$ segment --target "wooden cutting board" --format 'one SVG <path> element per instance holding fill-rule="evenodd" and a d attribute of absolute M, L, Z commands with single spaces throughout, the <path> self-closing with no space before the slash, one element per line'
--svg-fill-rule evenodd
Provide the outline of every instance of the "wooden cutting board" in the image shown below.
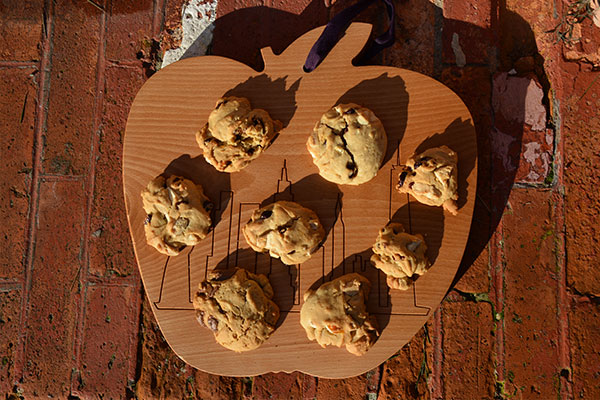
<path fill-rule="evenodd" d="M 472 119 L 465 105 L 452 91 L 432 78 L 407 70 L 384 66 L 355 67 L 350 63 L 366 42 L 372 29 L 370 24 L 354 23 L 316 71 L 305 73 L 302 66 L 310 49 L 324 28 L 320 27 L 301 36 L 278 57 L 267 48 L 262 50 L 266 69 L 259 72 L 230 59 L 213 56 L 196 57 L 176 62 L 152 76 L 138 93 L 130 111 L 124 141 L 123 168 L 124 193 L 130 230 L 143 283 L 158 324 L 170 346 L 184 361 L 201 370 L 220 375 L 246 376 L 283 371 L 300 371 L 320 377 L 337 378 L 359 375 L 379 365 L 401 348 L 432 315 L 448 289 L 460 263 L 468 237 L 476 193 L 476 139 Z M 274 301 L 282 308 L 278 327 L 269 340 L 258 349 L 239 355 L 216 344 L 211 331 L 198 325 L 191 301 L 197 287 L 211 269 L 236 266 L 268 275 L 276 293 Z M 340 102 L 353 102 L 371 109 L 382 121 L 388 136 L 388 152 L 376 179 L 356 187 L 331 184 L 320 177 L 304 144 L 321 114 Z M 308 288 L 353 271 L 366 275 L 372 284 L 368 307 L 377 317 L 382 333 L 375 345 L 361 358 L 342 349 L 324 348 L 308 340 L 298 318 L 303 294 Z M 152 178 L 164 172 L 182 175 L 200 183 L 216 206 L 214 212 L 215 229 L 198 246 L 184 250 L 178 257 L 166 257 L 146 244 L 143 225 L 145 217 L 140 193 Z M 255 108 L 264 108 L 285 127 L 266 152 L 239 173 L 219 173 L 205 162 L 195 141 L 195 133 L 204 125 L 217 100 L 225 94 L 247 97 Z M 323 247 L 306 263 L 288 268 L 278 260 L 250 250 L 240 230 L 255 208 L 275 200 L 293 200 L 317 212 L 329 235 Z M 460 211 L 455 217 L 439 208 L 421 205 L 407 195 L 395 192 L 399 165 L 416 151 L 444 144 L 458 152 Z M 432 267 L 409 291 L 389 290 L 384 275 L 370 265 L 371 248 L 381 227 L 391 219 L 402 222 L 410 232 L 425 234 Z"/>

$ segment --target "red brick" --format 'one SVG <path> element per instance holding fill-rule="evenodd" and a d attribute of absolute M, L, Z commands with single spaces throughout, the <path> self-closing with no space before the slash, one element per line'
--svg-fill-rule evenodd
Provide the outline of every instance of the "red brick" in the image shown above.
<path fill-rule="evenodd" d="M 432 352 L 432 346 L 430 341 L 426 339 L 423 328 L 407 344 L 392 357 L 383 364 L 383 373 L 379 390 L 379 399 L 430 399 L 430 393 L 427 386 L 427 378 L 426 374 L 419 378 L 419 374 L 425 362 L 426 369 L 430 371 L 433 365 Z M 426 325 L 430 328 L 430 324 Z"/>
<path fill-rule="evenodd" d="M 311 0 L 300 0 L 291 2 L 284 0 L 271 0 L 269 7 L 271 7 L 279 10 L 298 15 L 302 14 L 311 4 Z"/>
<path fill-rule="evenodd" d="M 38 224 L 38 228 L 28 307 L 28 321 L 26 331 L 25 369 L 23 381 L 26 397 L 42 397 L 47 395 L 65 397 L 69 394 L 69 384 L 71 377 L 74 335 L 79 307 L 78 282 L 82 267 L 81 260 L 85 197 L 82 183 L 77 181 L 42 181 L 40 188 Z"/>
<path fill-rule="evenodd" d="M 108 7 L 106 45 L 106 58 L 110 60 L 137 60 L 136 55 L 144 45 L 143 41 L 149 41 L 153 36 L 152 32 L 153 14 L 154 13 L 153 0 L 140 0 L 133 2 L 111 1 Z"/>
<path fill-rule="evenodd" d="M 90 4 L 72 0 L 56 0 L 54 8 L 54 28 L 52 47 L 48 115 L 43 158 L 43 168 L 45 173 L 81 175 L 88 172 L 90 162 L 91 140 L 93 132 L 94 105 L 96 86 L 96 76 L 100 31 L 100 11 Z"/>
<path fill-rule="evenodd" d="M 434 57 L 436 37 L 435 24 L 436 14 L 440 10 L 428 1 L 410 1 L 408 2 L 396 2 L 395 6 L 396 10 L 396 40 L 394 45 L 384 51 L 383 56 L 383 64 L 388 65 L 395 66 L 416 71 L 430 76 L 434 74 Z"/>
<path fill-rule="evenodd" d="M 44 4 L 44 0 L 9 0 L 0 2 L 0 60 L 23 61 L 39 60 L 40 56 L 40 42 L 42 37 L 43 29 L 42 25 Z"/>
<path fill-rule="evenodd" d="M 261 375 L 254 378 L 253 391 L 252 393 L 255 399 L 303 399 L 303 374 L 296 372 L 290 374 L 282 373 Z"/>
<path fill-rule="evenodd" d="M 112 67 L 107 69 L 102 121 L 98 148 L 91 222 L 90 249 L 90 273 L 99 276 L 126 276 L 133 273 L 138 274 L 127 222 L 122 190 L 114 190 L 122 186 L 122 149 L 125 125 L 131 103 L 145 79 L 141 68 L 132 68 Z"/>
<path fill-rule="evenodd" d="M 592 302 L 584 298 L 574 304 L 569 316 L 570 322 L 570 338 L 573 391 L 574 398 L 589 399 L 596 399 L 600 398 L 600 353 L 598 349 L 598 343 L 600 343 L 600 320 L 597 315 L 600 315 L 600 305 L 596 302 Z M 568 373 L 568 371 L 563 371 L 563 373 Z"/>
<path fill-rule="evenodd" d="M 489 246 L 486 246 L 475 261 L 464 274 L 454 287 L 455 288 L 461 291 L 471 293 L 485 293 L 489 292 L 490 286 L 490 265 Z"/>
<path fill-rule="evenodd" d="M 597 116 L 600 105 L 600 82 L 593 80 L 599 76 L 597 72 L 583 72 L 578 75 L 566 104 L 562 135 L 564 142 L 564 178 L 566 189 L 565 208 L 566 216 L 567 276 L 569 286 L 581 294 L 589 294 L 600 297 L 600 271 L 597 267 L 600 256 L 600 228 L 597 223 L 600 212 L 600 192 L 590 188 L 596 188 L 600 179 L 600 171 L 596 167 L 600 162 L 598 150 L 600 146 L 600 121 Z M 589 88 L 588 92 L 581 98 L 584 92 Z"/>
<path fill-rule="evenodd" d="M 303 399 L 308 400 L 312 400 L 316 399 L 316 394 L 318 378 L 310 375 L 304 375 L 303 382 Z"/>
<path fill-rule="evenodd" d="M 32 166 L 32 153 L 34 130 L 35 109 L 37 90 L 33 77 L 34 69 L 0 69 L 0 116 L 0 151 L 2 155 L 0 159 L 0 174 L 2 178 L 0 182 L 0 220 L 4 221 L 0 226 L 0 241 L 12 244 L 0 250 L 0 281 L 7 279 L 19 279 L 23 276 L 24 268 L 23 264 L 27 243 L 28 215 Z"/>
<path fill-rule="evenodd" d="M 189 393 L 195 395 L 196 399 L 226 400 L 233 399 L 252 398 L 252 386 L 254 378 L 235 378 L 210 374 L 197 370 L 193 370 L 193 380 L 188 379 L 188 387 L 190 387 Z M 261 397 L 254 397 L 258 399 Z"/>
<path fill-rule="evenodd" d="M 139 371 L 136 378 L 135 390 L 137 398 L 143 399 L 160 398 L 183 398 L 191 393 L 192 388 L 187 386 L 186 364 L 176 356 L 167 343 L 162 335 L 151 310 L 145 294 L 142 305 L 140 337 L 141 343 L 141 352 L 138 356 Z"/>
<path fill-rule="evenodd" d="M 352 399 L 365 398 L 367 391 L 367 378 L 365 374 L 359 376 L 345 379 L 329 379 L 319 378 L 317 385 L 317 391 L 316 398 L 319 399 L 329 400 L 340 399 Z"/>
<path fill-rule="evenodd" d="M 468 1 L 464 0 L 445 0 L 443 10 L 444 21 L 443 26 L 443 62 L 451 64 L 455 64 L 459 62 L 452 44 L 455 35 L 457 35 L 458 43 L 465 57 L 466 63 L 487 63 L 491 55 L 492 57 L 491 49 L 495 44 L 494 39 L 495 35 L 492 29 L 492 13 L 496 11 L 492 9 L 492 2 L 485 0 Z"/>
<path fill-rule="evenodd" d="M 480 28 L 481 29 L 491 29 L 492 25 L 492 3 L 488 0 L 474 0 L 469 1 L 463 0 L 444 0 L 443 7 L 443 14 L 445 19 L 450 19 L 460 21 Z"/>
<path fill-rule="evenodd" d="M 108 398 L 125 398 L 128 381 L 134 378 L 130 372 L 135 369 L 136 349 L 138 329 L 139 301 L 139 292 L 135 287 L 117 286 L 100 286 L 92 285 L 87 288 L 82 356 L 72 393 L 85 398 L 99 397 Z"/>
<path fill-rule="evenodd" d="M 21 290 L 6 290 L 0 289 L 0 393 L 7 393 L 11 391 L 15 382 L 18 378 L 14 376 L 14 368 L 16 348 L 18 347 L 22 294 Z"/>
<path fill-rule="evenodd" d="M 443 304 L 442 312 L 444 336 L 443 341 L 443 375 L 444 399 L 493 399 L 495 386 L 493 346 L 495 341 L 494 334 L 494 319 L 491 304 L 484 302 L 458 302 L 448 301 Z"/>
<path fill-rule="evenodd" d="M 220 18 L 241 8 L 239 2 L 234 0 L 226 0 L 217 2 L 217 18 Z M 259 0 L 244 0 L 244 7 L 258 7 L 263 6 L 263 2 Z M 170 4 L 172 0 L 169 0 L 169 8 L 172 8 L 171 4 Z M 176 4 L 178 3 L 176 0 Z M 181 19 L 181 13 L 180 16 Z"/>
<path fill-rule="evenodd" d="M 531 189 L 513 189 L 509 202 L 511 206 L 505 215 L 503 222 L 504 255 L 507 260 L 504 273 L 505 295 L 504 317 L 505 337 L 505 376 L 515 388 L 524 398 L 539 399 L 556 398 L 558 391 L 558 347 L 557 294 L 558 285 L 556 273 L 558 268 L 554 254 L 556 229 L 552 217 L 553 207 L 550 191 Z"/>

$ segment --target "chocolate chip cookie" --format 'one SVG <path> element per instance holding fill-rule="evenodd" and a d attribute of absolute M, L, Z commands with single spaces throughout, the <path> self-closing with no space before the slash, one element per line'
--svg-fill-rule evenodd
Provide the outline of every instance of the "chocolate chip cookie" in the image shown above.
<path fill-rule="evenodd" d="M 305 330 L 309 340 L 315 340 L 323 347 L 330 345 L 340 347 L 345 345 L 347 351 L 358 356 L 365 354 L 372 346 L 379 335 L 377 322 L 374 316 L 369 315 L 365 304 L 368 297 L 371 285 L 368 279 L 356 273 L 350 273 L 322 285 L 315 291 L 309 290 L 304 295 L 304 303 L 300 311 L 301 324 Z"/>
<path fill-rule="evenodd" d="M 178 255 L 185 246 L 193 246 L 206 236 L 211 226 L 211 219 L 209 213 L 212 208 L 212 204 L 204 194 L 202 187 L 187 179 L 176 176 L 171 176 L 167 178 L 163 176 L 158 176 L 150 182 L 142 192 L 143 207 L 147 215 L 145 222 L 145 233 L 148 243 L 162 253 L 171 256 Z"/>
<path fill-rule="evenodd" d="M 426 255 L 427 248 L 423 236 L 419 234 L 413 235 L 406 233 L 401 223 L 390 223 L 380 231 L 377 239 L 372 249 L 374 253 L 371 260 L 375 267 L 383 271 L 387 276 L 387 283 L 390 288 L 405 290 L 410 287 L 416 278 L 426 272 L 430 265 Z"/>
<path fill-rule="evenodd" d="M 213 276 L 208 280 L 200 283 L 193 302 L 198 322 L 213 332 L 217 343 L 228 349 L 238 352 L 249 351 L 257 348 L 268 339 L 274 330 L 280 314 L 278 306 L 272 301 L 274 293 L 267 277 L 261 274 L 254 274 L 237 267 L 234 274 L 226 280 L 217 275 Z"/>
<path fill-rule="evenodd" d="M 441 206 L 455 216 L 458 211 L 456 200 L 458 199 L 457 188 L 457 164 L 458 158 L 456 152 L 445 146 L 429 149 L 418 155 L 412 156 L 402 168 L 397 186 L 397 190 L 401 193 L 409 193 L 421 203 L 432 206 Z"/>
<path fill-rule="evenodd" d="M 319 174 L 327 180 L 339 184 L 357 185 L 367 182 L 376 176 L 385 155 L 387 144 L 387 137 L 383 125 L 373 112 L 368 109 L 355 104 L 341 104 L 332 108 L 324 114 L 315 126 L 312 134 L 307 140 L 307 148 L 311 155 L 314 163 L 319 169 Z"/>
<path fill-rule="evenodd" d="M 282 126 L 279 121 L 273 121 L 267 111 L 260 109 L 252 109 L 249 101 L 245 98 L 231 97 L 225 97 L 218 100 L 215 108 L 209 116 L 208 121 L 196 135 L 197 143 L 202 150 L 205 159 L 219 171 L 228 172 L 236 172 L 246 167 L 250 162 L 258 157 L 267 148 Z"/>
<path fill-rule="evenodd" d="M 254 211 L 249 222 L 243 228 L 244 237 L 252 249 L 258 252 L 269 252 L 271 257 L 280 258 L 283 263 L 287 265 L 299 264 L 308 260 L 324 239 L 325 235 L 324 229 L 316 214 L 311 210 L 303 207 L 296 203 L 288 201 L 278 201 Z"/>

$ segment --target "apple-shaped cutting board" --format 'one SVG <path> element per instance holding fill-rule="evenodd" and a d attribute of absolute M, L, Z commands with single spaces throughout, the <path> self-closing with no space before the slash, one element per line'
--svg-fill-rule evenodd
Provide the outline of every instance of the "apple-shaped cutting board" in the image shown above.
<path fill-rule="evenodd" d="M 370 24 L 354 23 L 317 69 L 307 74 L 303 69 L 303 61 L 324 27 L 305 33 L 277 57 L 267 48 L 262 51 L 265 67 L 261 73 L 230 59 L 213 56 L 191 58 L 174 63 L 152 76 L 138 93 L 130 110 L 124 142 L 123 167 L 124 191 L 130 230 L 143 283 L 158 324 L 170 346 L 184 361 L 201 370 L 220 375 L 246 376 L 283 371 L 300 371 L 320 377 L 339 378 L 358 375 L 379 365 L 402 347 L 430 317 L 446 293 L 461 261 L 470 228 L 476 190 L 476 139 L 471 117 L 465 105 L 452 91 L 432 78 L 407 70 L 384 66 L 354 67 L 351 62 L 365 44 L 371 32 Z M 226 269 L 238 266 L 269 276 L 281 314 L 276 331 L 259 349 L 239 354 L 217 345 L 211 332 L 197 323 L 191 299 L 198 285 L 211 269 Z M 336 185 L 321 179 L 304 144 L 322 113 L 340 102 L 367 106 L 381 119 L 388 136 L 388 151 L 377 177 L 359 186 Z M 382 332 L 376 344 L 359 358 L 338 347 L 323 348 L 308 339 L 298 320 L 305 290 L 348 272 L 364 274 L 372 284 L 368 307 L 377 318 Z M 213 213 L 214 228 L 204 240 L 175 257 L 167 257 L 146 244 L 141 192 L 151 179 L 162 173 L 184 175 L 202 186 L 215 205 Z M 217 100 L 225 94 L 247 97 L 254 108 L 263 108 L 285 125 L 271 146 L 246 168 L 236 174 L 219 173 L 205 162 L 195 141 L 195 134 L 205 123 Z M 293 200 L 317 212 L 328 234 L 326 242 L 307 263 L 289 267 L 277 260 L 250 250 L 240 230 L 255 208 L 275 200 Z M 395 191 L 399 165 L 416 151 L 444 144 L 457 151 L 459 158 L 459 212 L 457 216 L 417 203 L 413 198 Z M 371 247 L 382 227 L 390 220 L 402 222 L 409 232 L 425 234 L 432 268 L 407 291 L 389 290 L 384 275 L 370 264 Z"/>

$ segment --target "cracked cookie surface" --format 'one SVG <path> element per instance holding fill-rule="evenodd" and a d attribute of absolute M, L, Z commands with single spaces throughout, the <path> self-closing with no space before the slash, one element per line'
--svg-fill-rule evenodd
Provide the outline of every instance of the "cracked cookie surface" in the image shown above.
<path fill-rule="evenodd" d="M 187 179 L 176 176 L 171 176 L 167 178 L 163 176 L 158 176 L 150 182 L 142 192 L 143 207 L 147 215 L 144 226 L 147 243 L 162 253 L 171 256 L 178 255 L 183 248 L 195 245 L 208 234 L 211 224 L 210 211 L 213 205 L 204 194 L 202 187 Z"/>
<path fill-rule="evenodd" d="M 396 188 L 401 193 L 408 193 L 421 203 L 432 206 L 443 206 L 444 209 L 456 216 L 458 210 L 456 200 L 458 200 L 457 187 L 457 164 L 458 158 L 456 152 L 445 146 L 428 149 L 419 155 L 413 155 L 402 168 Z"/>
<path fill-rule="evenodd" d="M 257 348 L 268 339 L 274 330 L 280 314 L 279 308 L 272 300 L 274 295 L 272 287 L 265 275 L 252 273 L 240 268 L 235 268 L 235 274 L 226 280 L 215 274 L 208 280 L 200 283 L 193 302 L 198 322 L 213 332 L 216 341 L 225 348 L 238 352 L 249 351 Z"/>
<path fill-rule="evenodd" d="M 208 121 L 196 134 L 196 140 L 203 153 L 205 159 L 218 170 L 224 172 L 236 172 L 241 170 L 260 155 L 268 146 L 281 128 L 281 122 L 273 121 L 267 111 L 260 109 L 252 109 L 250 103 L 246 98 L 232 97 L 225 97 L 218 100 L 214 109 L 209 116 Z"/>
<path fill-rule="evenodd" d="M 373 112 L 368 109 L 355 104 L 341 104 L 332 108 L 324 114 L 314 128 L 313 132 L 307 141 L 307 148 L 311 155 L 314 163 L 319 169 L 319 174 L 327 180 L 339 184 L 359 185 L 368 181 L 376 176 L 385 155 L 387 144 L 387 137 L 383 125 Z"/>
<path fill-rule="evenodd" d="M 307 291 L 304 295 L 304 302 L 300 314 L 301 324 L 305 330 L 309 340 L 315 340 L 323 347 L 333 345 L 338 347 L 345 346 L 347 351 L 358 356 L 365 354 L 371 347 L 379 335 L 377 322 L 374 316 L 369 314 L 366 307 L 366 301 L 368 297 L 371 285 L 368 279 L 356 273 L 350 273 L 322 285 L 317 289 Z"/>
<path fill-rule="evenodd" d="M 426 255 L 427 247 L 423 236 L 419 234 L 413 235 L 405 232 L 404 227 L 399 223 L 390 223 L 380 231 L 373 248 L 373 253 L 371 260 L 375 267 L 383 271 L 387 277 L 387 283 L 390 288 L 405 290 L 410 287 L 416 278 L 426 272 L 430 265 Z"/>
<path fill-rule="evenodd" d="M 280 258 L 283 263 L 287 265 L 299 264 L 308 260 L 325 237 L 324 229 L 316 214 L 311 210 L 303 207 L 296 203 L 288 201 L 278 201 L 254 211 L 250 220 L 243 228 L 244 237 L 252 249 L 258 252 L 269 252 L 271 257 Z"/>

